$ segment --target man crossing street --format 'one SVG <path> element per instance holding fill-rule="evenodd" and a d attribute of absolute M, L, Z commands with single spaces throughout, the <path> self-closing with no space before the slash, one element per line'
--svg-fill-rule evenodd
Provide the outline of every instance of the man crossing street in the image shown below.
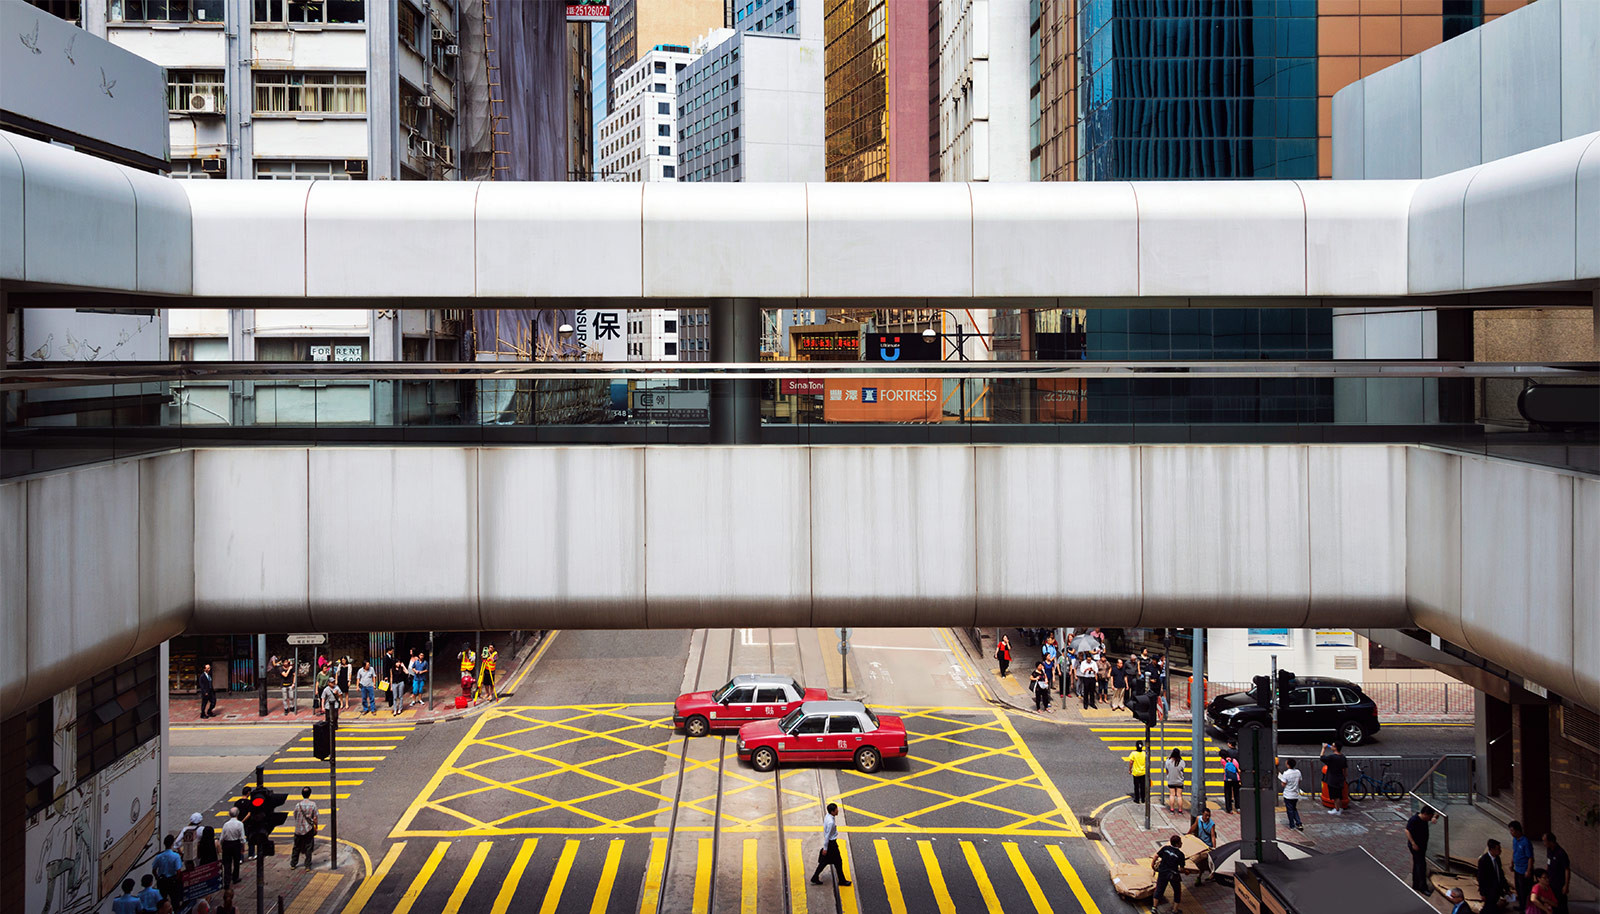
<path fill-rule="evenodd" d="M 819 855 L 817 867 L 811 878 L 812 884 L 822 884 L 820 877 L 823 871 L 830 866 L 834 869 L 836 886 L 847 887 L 853 884 L 845 877 L 841 853 L 838 846 L 838 831 L 836 820 L 838 809 L 836 803 L 828 803 L 823 821 L 823 847 Z"/>

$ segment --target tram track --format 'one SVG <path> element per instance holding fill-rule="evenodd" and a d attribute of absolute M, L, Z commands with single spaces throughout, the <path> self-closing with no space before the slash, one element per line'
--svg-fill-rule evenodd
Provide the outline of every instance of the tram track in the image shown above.
<path fill-rule="evenodd" d="M 686 731 L 680 742 L 678 771 L 672 809 L 669 819 L 662 868 L 663 874 L 670 873 L 679 835 L 678 826 L 689 753 L 693 738 Z M 703 629 L 702 633 L 699 659 L 696 669 L 694 690 L 699 691 L 719 686 L 731 677 L 735 639 L 730 632 L 727 659 L 722 677 L 709 687 L 705 682 L 706 661 L 710 648 L 711 629 Z M 724 768 L 726 753 L 727 735 L 715 737 L 721 741 L 719 747 L 713 821 L 712 846 L 712 861 L 716 860 L 720 842 L 721 824 L 721 810 L 724 791 Z M 654 911 L 665 911 L 670 882 L 664 877 L 659 885 Z M 715 910 L 717 867 L 712 865 L 706 910 Z"/>

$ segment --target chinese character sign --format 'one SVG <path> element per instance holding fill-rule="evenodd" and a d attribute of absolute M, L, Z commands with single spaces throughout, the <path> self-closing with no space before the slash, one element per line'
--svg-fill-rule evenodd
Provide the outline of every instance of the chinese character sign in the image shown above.
<path fill-rule="evenodd" d="M 599 352 L 601 361 L 627 361 L 627 344 L 623 310 L 578 310 L 575 315 L 575 343 L 588 352 Z"/>

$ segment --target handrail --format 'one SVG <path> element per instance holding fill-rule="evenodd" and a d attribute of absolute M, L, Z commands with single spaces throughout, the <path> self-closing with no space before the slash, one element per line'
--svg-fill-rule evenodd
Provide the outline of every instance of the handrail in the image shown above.
<path fill-rule="evenodd" d="M 22 390 L 90 384 L 328 379 L 428 381 L 581 379 L 616 380 L 651 378 L 682 380 L 756 380 L 868 376 L 937 379 L 990 379 L 1115 378 L 1156 380 L 1261 378 L 1423 378 L 1600 379 L 1600 362 L 1501 363 L 1400 360 L 1309 361 L 1055 361 L 1006 361 L 902 363 L 871 362 L 510 362 L 221 362 L 15 363 L 0 371 L 0 390 Z"/>
<path fill-rule="evenodd" d="M 1416 791 L 1428 781 L 1445 761 L 1454 758 L 1464 758 L 1475 761 L 1475 756 L 1465 753 L 1442 754 L 1414 783 L 1407 788 L 1407 792 L 1412 795 L 1416 795 Z M 1470 787 L 1468 793 L 1470 799 L 1471 793 Z"/>

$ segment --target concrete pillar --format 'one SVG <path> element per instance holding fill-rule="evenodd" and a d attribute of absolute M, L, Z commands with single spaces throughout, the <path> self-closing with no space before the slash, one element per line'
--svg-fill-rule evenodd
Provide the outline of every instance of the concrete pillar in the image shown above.
<path fill-rule="evenodd" d="M 394 180 L 399 178 L 399 131 L 397 65 L 398 49 L 397 18 L 392 4 L 371 5 L 366 24 L 368 47 L 367 85 L 368 175 L 369 180 Z M 431 40 L 432 19 L 425 14 L 423 20 L 424 61 L 428 61 L 427 42 Z M 431 69 L 425 65 L 423 72 L 431 77 Z M 377 14 L 387 8 L 387 13 Z"/>
<path fill-rule="evenodd" d="M 711 444 L 753 444 L 759 441 L 760 419 L 760 380 L 735 380 L 731 381 L 713 381 L 710 386 L 711 400 Z M 715 299 L 710 302 L 711 326 L 711 362 L 759 362 L 761 321 L 759 301 L 751 299 Z"/>
<path fill-rule="evenodd" d="M 226 0 L 224 9 L 226 122 L 225 137 L 229 144 L 226 153 L 227 177 L 231 179 L 253 179 L 253 144 L 251 122 L 254 92 L 251 71 L 251 40 L 252 4 L 247 0 Z"/>

